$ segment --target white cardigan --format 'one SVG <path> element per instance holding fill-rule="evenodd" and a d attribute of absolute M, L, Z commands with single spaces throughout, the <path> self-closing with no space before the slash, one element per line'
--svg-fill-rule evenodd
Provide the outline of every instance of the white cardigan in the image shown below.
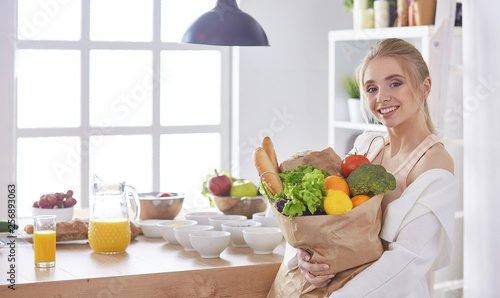
<path fill-rule="evenodd" d="M 405 190 L 400 198 L 390 203 L 384 214 L 381 238 L 389 242 L 388 250 L 384 252 L 381 258 L 351 280 L 341 289 L 331 295 L 332 298 L 347 297 L 430 297 L 425 275 L 430 271 L 434 271 L 444 267 L 450 263 L 453 248 L 451 239 L 453 231 L 455 203 L 458 193 L 458 181 L 450 172 L 439 169 L 433 169 L 422 174 Z"/>
<path fill-rule="evenodd" d="M 440 169 L 432 169 L 420 175 L 403 193 L 400 198 L 390 203 L 384 212 L 382 229 L 380 237 L 389 243 L 388 249 L 383 254 L 381 258 L 351 280 L 342 288 L 331 295 L 332 298 L 351 297 L 416 297 L 421 298 L 430 296 L 426 280 L 426 273 L 445 267 L 450 263 L 452 252 L 452 238 L 455 206 L 458 193 L 458 179 L 448 171 Z M 294 269 L 296 252 L 294 248 L 287 244 L 284 261 L 288 263 L 290 269 Z"/>

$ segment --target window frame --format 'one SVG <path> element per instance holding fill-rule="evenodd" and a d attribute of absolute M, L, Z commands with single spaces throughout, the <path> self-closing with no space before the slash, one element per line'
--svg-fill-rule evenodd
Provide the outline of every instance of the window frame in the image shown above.
<path fill-rule="evenodd" d="M 221 137 L 221 168 L 230 168 L 231 154 L 230 145 L 231 123 L 231 49 L 227 47 L 194 45 L 165 42 L 161 42 L 161 0 L 153 0 L 153 39 L 149 42 L 119 42 L 93 41 L 89 40 L 90 32 L 90 1 L 82 0 L 82 26 L 81 39 L 77 41 L 29 40 L 17 40 L 17 0 L 12 0 L 0 2 L 0 9 L 3 21 L 0 31 L 2 52 L 6 52 L 0 59 L 1 65 L 5 65 L 0 73 L 2 90 L 7 90 L 0 97 L 1 121 L 6 124 L 2 129 L 0 135 L 6 142 L 1 146 L 0 153 L 9 158 L 2 158 L 2 172 L 1 181 L 15 181 L 16 175 L 16 165 L 17 139 L 29 137 L 61 137 L 66 136 L 77 137 L 81 138 L 81 208 L 89 207 L 89 157 L 88 150 L 90 137 L 97 135 L 135 135 L 140 134 L 151 135 L 153 140 L 152 165 L 152 190 L 160 190 L 160 135 L 165 134 L 220 133 Z M 160 74 L 160 52 L 171 50 L 180 51 L 185 50 L 192 51 L 215 50 L 221 52 L 221 122 L 217 125 L 174 126 L 160 126 L 160 91 L 159 78 L 153 78 L 152 102 L 152 126 L 135 126 L 104 128 L 100 127 L 89 126 L 89 55 L 91 50 L 102 50 L 100 49 L 135 50 L 147 50 L 152 52 L 153 60 L 153 74 Z M 48 49 L 79 50 L 81 55 L 81 123 L 79 127 L 61 128 L 17 128 L 17 107 L 15 73 L 15 59 L 16 51 L 24 49 Z M 6 44 L 6 36 L 10 44 Z"/>

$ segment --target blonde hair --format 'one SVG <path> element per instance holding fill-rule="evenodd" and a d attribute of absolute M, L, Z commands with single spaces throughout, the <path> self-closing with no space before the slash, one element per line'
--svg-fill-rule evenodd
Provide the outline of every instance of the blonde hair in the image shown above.
<path fill-rule="evenodd" d="M 390 38 L 379 41 L 370 48 L 367 54 L 357 69 L 357 78 L 359 83 L 361 99 L 367 109 L 364 110 L 369 111 L 364 88 L 364 75 L 369 63 L 375 58 L 390 57 L 397 59 L 403 69 L 408 75 L 408 77 L 414 97 L 418 104 L 420 109 L 424 114 L 426 125 L 431 133 L 437 133 L 431 118 L 426 97 L 423 102 L 416 99 L 424 92 L 421 87 L 426 78 L 431 76 L 427 65 L 418 49 L 412 44 L 401 39 L 395 38 Z"/>

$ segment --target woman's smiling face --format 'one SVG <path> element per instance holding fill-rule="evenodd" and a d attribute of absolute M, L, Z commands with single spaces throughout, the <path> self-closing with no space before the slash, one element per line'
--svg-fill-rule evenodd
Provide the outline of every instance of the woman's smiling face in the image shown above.
<path fill-rule="evenodd" d="M 363 80 L 363 86 L 368 104 L 371 111 L 374 116 L 387 127 L 395 127 L 405 122 L 415 120 L 420 111 L 409 79 L 406 73 L 396 58 L 390 57 L 380 57 L 372 60 L 366 69 Z"/>

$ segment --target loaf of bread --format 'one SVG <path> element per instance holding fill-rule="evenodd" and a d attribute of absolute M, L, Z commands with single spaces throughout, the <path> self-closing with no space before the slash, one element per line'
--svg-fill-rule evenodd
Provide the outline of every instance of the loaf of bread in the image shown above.
<path fill-rule="evenodd" d="M 273 196 L 282 192 L 281 185 L 281 179 L 278 175 L 279 171 L 279 167 L 276 155 L 272 141 L 269 137 L 265 137 L 261 143 L 261 147 L 257 147 L 253 153 L 253 160 L 259 176 L 266 185 L 267 189 Z"/>
<path fill-rule="evenodd" d="M 67 241 L 84 240 L 88 238 L 88 229 L 89 223 L 88 219 L 74 219 L 74 220 L 62 222 L 58 222 L 56 225 L 56 241 Z M 139 230 L 134 223 L 130 222 L 131 240 L 135 239 L 139 235 Z M 24 231 L 28 234 L 33 234 L 33 225 L 29 224 L 30 225 L 25 226 Z"/>

